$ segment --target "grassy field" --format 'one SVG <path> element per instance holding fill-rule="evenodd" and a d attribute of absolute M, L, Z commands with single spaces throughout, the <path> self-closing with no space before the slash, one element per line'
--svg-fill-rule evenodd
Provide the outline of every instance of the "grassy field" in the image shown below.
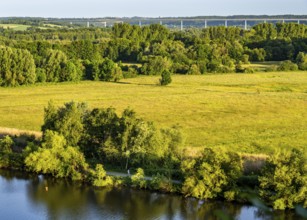
<path fill-rule="evenodd" d="M 97 107 L 106 107 L 113 106 L 120 112 L 125 108 L 129 106 L 145 119 L 153 121 L 159 126 L 164 127 L 178 124 L 182 127 L 187 138 L 187 146 L 192 151 L 196 151 L 206 146 L 212 147 L 222 146 L 246 153 L 271 153 L 276 148 L 295 148 L 307 149 L 307 72 L 291 72 L 287 73 L 228 74 L 224 75 L 190 76 L 173 76 L 173 82 L 169 86 L 163 87 L 157 85 L 159 77 L 142 77 L 123 80 L 119 83 L 91 82 L 87 81 L 78 83 L 45 84 L 28 87 L 8 88 L 0 88 L 0 127 L 18 128 L 25 130 L 33 130 L 38 131 L 43 121 L 43 109 L 52 98 L 58 106 L 69 101 L 87 102 L 90 108 Z"/>
<path fill-rule="evenodd" d="M 0 28 L 1 27 L 5 29 L 12 29 L 16 31 L 23 31 L 30 27 L 29 25 L 13 24 L 0 24 Z"/>
<path fill-rule="evenodd" d="M 14 24 L 0 24 L 0 28 L 9 29 L 7 28 L 17 31 L 23 31 L 27 30 L 27 28 L 31 27 L 30 25 Z M 50 24 L 44 24 L 44 26 L 33 26 L 33 27 L 41 29 L 51 29 L 62 28 L 62 26 Z"/>

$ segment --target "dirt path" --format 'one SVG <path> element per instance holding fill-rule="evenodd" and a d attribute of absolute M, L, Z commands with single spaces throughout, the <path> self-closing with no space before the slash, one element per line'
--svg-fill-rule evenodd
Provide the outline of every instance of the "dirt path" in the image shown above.
<path fill-rule="evenodd" d="M 106 174 L 110 176 L 123 177 L 130 177 L 133 175 L 126 173 L 116 172 L 110 171 L 105 172 L 108 173 Z M 151 181 L 153 178 L 154 177 L 146 176 L 145 175 L 144 179 L 147 180 Z M 172 180 L 172 183 L 177 184 L 181 184 L 182 182 L 178 180 Z"/>
<path fill-rule="evenodd" d="M 0 127 L 0 136 L 10 135 L 11 136 L 16 136 L 14 135 L 19 136 L 24 134 L 27 135 L 33 135 L 37 138 L 40 138 L 42 136 L 42 132 L 37 131 L 23 130 L 14 128 Z"/>

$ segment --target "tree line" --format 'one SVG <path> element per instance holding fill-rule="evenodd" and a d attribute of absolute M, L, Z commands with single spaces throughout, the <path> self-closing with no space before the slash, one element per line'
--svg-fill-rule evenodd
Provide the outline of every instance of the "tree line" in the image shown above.
<path fill-rule="evenodd" d="M 89 109 L 85 103 L 70 102 L 58 107 L 51 102 L 45 107 L 44 122 L 42 128 L 43 136 L 40 142 L 30 137 L 22 147 L 10 137 L 6 136 L 0 139 L 0 168 L 23 169 L 28 171 L 52 175 L 58 178 L 67 178 L 72 180 L 89 182 L 97 187 L 129 185 L 133 187 L 156 190 L 167 192 L 178 192 L 185 196 L 190 196 L 200 199 L 221 199 L 229 201 L 248 202 L 255 202 L 259 205 L 257 198 L 261 198 L 266 204 L 276 209 L 291 209 L 299 206 L 307 208 L 307 162 L 306 152 L 295 149 L 291 151 L 279 151 L 267 158 L 264 166 L 257 171 L 249 172 L 244 168 L 244 161 L 241 155 L 236 152 L 219 148 L 205 148 L 200 156 L 190 157 L 183 155 L 184 136 L 178 127 L 164 128 L 159 128 L 154 123 L 143 120 L 131 109 L 126 109 L 119 115 L 114 108 L 99 108 Z M 133 176 L 123 179 L 107 176 L 105 167 L 123 170 L 131 169 Z M 145 179 L 145 174 L 152 176 L 151 180 Z M 254 193 L 256 197 L 250 197 Z"/>
<path fill-rule="evenodd" d="M 307 46 L 307 25 L 290 23 L 280 24 L 258 24 L 250 30 L 245 30 L 235 27 L 210 27 L 203 29 L 189 29 L 185 31 L 172 31 L 161 25 L 155 24 L 141 27 L 124 23 L 114 25 L 112 29 L 90 28 L 60 29 L 47 30 L 37 29 L 25 31 L 0 30 L 0 39 L 1 51 L 0 62 L 1 86 L 14 86 L 28 84 L 32 84 L 36 82 L 54 82 L 88 80 L 117 81 L 124 77 L 134 77 L 140 74 L 147 75 L 160 75 L 166 71 L 179 74 L 195 74 L 241 72 L 254 72 L 251 68 L 241 66 L 252 61 L 284 61 L 274 71 L 306 70 L 307 66 L 306 56 Z M 126 65 L 126 63 L 136 64 L 138 65 Z"/>

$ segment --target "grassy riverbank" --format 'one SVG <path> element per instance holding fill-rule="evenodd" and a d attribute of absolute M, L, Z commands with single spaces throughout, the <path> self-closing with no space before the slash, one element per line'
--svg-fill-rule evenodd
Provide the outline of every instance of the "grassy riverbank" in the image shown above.
<path fill-rule="evenodd" d="M 58 106 L 68 101 L 87 102 L 90 108 L 97 107 L 106 107 L 113 106 L 119 112 L 129 106 L 145 119 L 156 122 L 158 126 L 164 127 L 179 124 L 183 129 L 187 139 L 186 144 L 192 154 L 204 147 L 224 146 L 247 153 L 270 153 L 275 148 L 307 148 L 307 111 L 306 107 L 307 99 L 307 72 L 295 72 L 283 73 L 278 73 L 237 74 L 196 76 L 173 76 L 173 83 L 166 87 L 157 86 L 158 77 L 141 77 L 123 80 L 119 83 L 93 82 L 50 84 L 13 88 L 0 88 L 0 127 L 19 128 L 19 129 L 39 131 L 43 121 L 43 110 L 49 100 L 53 99 Z"/>

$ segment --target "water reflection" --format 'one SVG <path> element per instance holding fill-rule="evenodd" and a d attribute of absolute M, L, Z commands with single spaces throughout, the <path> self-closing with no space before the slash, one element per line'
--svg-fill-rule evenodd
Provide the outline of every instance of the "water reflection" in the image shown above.
<path fill-rule="evenodd" d="M 133 220 L 144 219 L 203 219 L 214 220 L 218 219 L 214 214 L 215 209 L 221 211 L 229 216 L 233 216 L 237 219 L 272 219 L 272 217 L 266 213 L 262 212 L 255 207 L 228 203 L 216 202 L 207 202 L 201 201 L 191 198 L 182 198 L 181 196 L 162 194 L 152 192 L 136 190 L 128 188 L 116 189 L 95 189 L 80 183 L 75 183 L 65 180 L 56 180 L 53 178 L 16 172 L 4 171 L 0 171 L 0 219 L 129 219 Z M 280 212 L 277 219 L 299 219 L 293 212 Z"/>

